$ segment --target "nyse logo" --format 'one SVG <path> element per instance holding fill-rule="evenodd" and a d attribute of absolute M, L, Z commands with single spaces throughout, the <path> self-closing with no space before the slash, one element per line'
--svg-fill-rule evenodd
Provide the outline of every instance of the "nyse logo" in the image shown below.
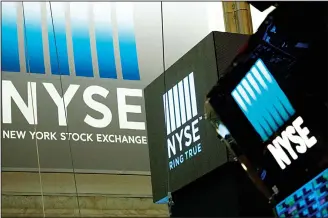
<path fill-rule="evenodd" d="M 62 2 L 23 2 L 23 4 L 18 2 L 3 2 L 2 7 L 2 71 L 11 72 L 28 72 L 38 74 L 67 75 L 75 75 L 81 77 L 93 77 L 117 79 L 117 68 L 122 70 L 122 76 L 124 80 L 140 80 L 134 26 L 133 3 L 121 2 L 114 3 L 104 2 L 72 2 L 68 3 Z M 116 17 L 113 21 L 111 11 L 115 11 Z M 113 38 L 118 38 L 117 42 Z M 114 49 L 115 46 L 120 49 Z M 115 22 L 116 25 L 111 25 Z"/>
<path fill-rule="evenodd" d="M 194 78 L 194 74 L 191 73 L 182 80 L 165 94 L 163 96 L 163 100 L 167 137 L 167 145 L 169 161 L 169 170 L 173 169 L 188 159 L 193 157 L 201 152 L 201 148 L 198 123 L 201 117 L 198 117 L 197 105 L 195 87 Z"/>
<path fill-rule="evenodd" d="M 38 114 L 38 104 L 42 104 L 46 101 L 57 108 L 58 126 L 67 126 L 67 116 L 71 115 L 68 111 L 69 107 L 77 92 L 82 92 L 83 103 L 91 109 L 101 114 L 101 118 L 93 116 L 87 112 L 83 121 L 89 126 L 97 129 L 105 128 L 111 124 L 113 115 L 112 114 L 113 107 L 117 107 L 119 123 L 119 129 L 141 130 L 145 130 L 145 122 L 135 122 L 128 120 L 128 114 L 141 114 L 141 105 L 132 105 L 127 103 L 127 99 L 132 97 L 137 99 L 142 97 L 142 90 L 140 89 L 117 88 L 116 93 L 117 100 L 116 104 L 110 104 L 111 108 L 95 99 L 103 98 L 109 100 L 110 98 L 110 93 L 106 88 L 96 85 L 87 86 L 83 91 L 79 84 L 70 84 L 68 88 L 63 93 L 59 92 L 53 84 L 45 82 L 40 84 L 35 82 L 27 82 L 27 102 L 24 102 L 23 98 L 16 88 L 12 81 L 6 80 L 2 80 L 2 87 L 4 91 L 2 93 L 2 122 L 5 124 L 13 124 L 12 103 L 15 102 L 19 110 L 26 120 L 31 125 L 36 125 L 39 123 Z M 42 86 L 49 96 L 49 98 L 39 99 L 37 92 L 37 86 Z M 112 90 L 113 95 L 114 90 Z"/>
<path fill-rule="evenodd" d="M 261 59 L 259 59 L 236 88 L 232 92 L 233 97 L 249 121 L 257 132 L 261 137 L 264 142 L 277 131 L 285 122 L 289 120 L 291 116 L 295 114 L 295 111 L 288 99 Z"/>
<path fill-rule="evenodd" d="M 133 3 L 121 2 L 114 3 L 104 2 L 72 2 L 68 3 L 60 2 L 4 2 L 2 6 L 2 21 L 1 25 L 2 41 L 2 69 L 11 79 L 13 74 L 23 75 L 18 72 L 28 72 L 32 74 L 40 74 L 85 77 L 106 78 L 117 79 L 117 68 L 122 69 L 122 76 L 124 80 L 140 80 L 134 29 Z M 141 89 L 119 88 L 109 90 L 105 87 L 90 84 L 86 89 L 76 80 L 75 84 L 70 84 L 66 90 L 58 91 L 52 82 L 53 77 L 45 77 L 46 82 L 39 83 L 27 80 L 27 103 L 23 101 L 25 93 L 19 93 L 15 86 L 16 79 L 2 80 L 3 91 L 2 96 L 3 102 L 2 119 L 4 124 L 13 124 L 12 103 L 16 104 L 18 108 L 30 125 L 35 125 L 39 123 L 38 114 L 38 105 L 48 100 L 57 108 L 58 126 L 67 126 L 66 115 L 71 116 L 67 109 L 71 108 L 70 104 L 78 92 L 83 92 L 82 106 L 84 104 L 89 108 L 101 114 L 101 118 L 94 117 L 86 111 L 84 121 L 88 126 L 99 129 L 108 127 L 112 122 L 114 106 L 118 110 L 119 129 L 145 130 L 145 122 L 134 122 L 128 120 L 128 113 L 141 114 L 141 104 L 135 105 L 127 104 L 127 98 L 133 97 L 139 99 L 143 97 Z M 44 87 L 44 92 L 49 94 L 49 99 L 39 99 L 37 91 L 38 86 Z M 117 102 L 111 102 L 108 106 L 96 99 L 104 99 L 111 101 L 114 94 L 117 98 Z M 115 21 L 112 19 L 111 11 L 115 11 Z M 119 49 L 113 49 L 115 44 Z M 35 80 L 35 76 L 28 80 Z M 114 36 L 118 39 L 115 43 Z"/>
<path fill-rule="evenodd" d="M 297 153 L 303 154 L 307 152 L 308 148 L 312 147 L 317 143 L 317 139 L 313 136 L 311 138 L 309 129 L 306 127 L 300 127 L 303 123 L 303 119 L 299 115 L 292 123 L 292 125 L 287 126 L 285 130 L 281 134 L 281 136 L 277 136 L 267 147 L 277 162 L 281 169 L 285 169 L 286 165 L 290 165 L 291 161 L 284 150 L 281 148 L 284 148 L 288 153 L 295 161 L 298 157 Z M 292 144 L 296 145 L 295 149 L 291 146 Z M 297 151 L 296 154 L 295 150 Z"/>
<path fill-rule="evenodd" d="M 295 114 L 295 111 L 288 99 L 261 59 L 259 59 L 236 88 L 231 93 L 233 97 L 243 112 L 254 128 L 261 137 L 263 141 L 266 141 Z M 292 123 L 292 125 L 287 126 L 285 130 L 281 132 L 281 135 L 276 137 L 267 147 L 270 152 L 273 156 L 281 169 L 285 169 L 286 165 L 290 165 L 291 161 L 286 152 L 295 160 L 298 159 L 297 153 L 303 154 L 317 143 L 317 139 L 313 136 L 309 136 L 310 132 L 307 127 L 301 127 L 303 120 L 299 115 Z"/>

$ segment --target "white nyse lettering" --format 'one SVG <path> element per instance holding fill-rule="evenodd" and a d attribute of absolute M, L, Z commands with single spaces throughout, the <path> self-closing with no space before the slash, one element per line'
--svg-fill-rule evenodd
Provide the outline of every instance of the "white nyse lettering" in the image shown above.
<path fill-rule="evenodd" d="M 317 143 L 317 139 L 314 136 L 310 138 L 308 138 L 308 134 L 310 133 L 309 129 L 306 127 L 302 128 L 301 125 L 302 123 L 303 125 L 303 121 L 302 117 L 299 117 L 294 120 L 296 121 L 293 121 L 293 125 L 300 136 L 304 141 L 308 148 L 310 148 Z"/>
<path fill-rule="evenodd" d="M 83 98 L 85 103 L 91 108 L 103 114 L 103 118 L 101 119 L 96 119 L 90 116 L 91 115 L 86 115 L 84 122 L 95 128 L 102 128 L 106 127 L 111 123 L 112 119 L 112 114 L 109 108 L 105 105 L 96 101 L 91 97 L 96 94 L 97 94 L 103 97 L 104 98 L 106 98 L 109 92 L 108 90 L 102 87 L 98 86 L 88 86 L 90 87 L 86 88 L 83 94 Z"/>
<path fill-rule="evenodd" d="M 168 153 L 168 157 L 171 158 L 171 152 L 173 155 L 173 157 L 176 153 L 175 140 L 173 136 L 172 138 L 172 143 L 171 140 L 169 138 L 167 139 Z"/>
<path fill-rule="evenodd" d="M 175 133 L 176 139 L 178 140 L 180 151 L 182 151 L 182 142 L 183 136 L 182 138 L 183 134 L 183 129 L 181 129 L 179 133 Z M 173 139 L 175 138 L 173 137 L 172 137 Z"/>
<path fill-rule="evenodd" d="M 291 163 L 291 161 L 287 155 L 283 150 L 279 144 L 278 145 L 277 141 L 273 141 L 274 146 L 270 144 L 267 147 L 268 149 L 276 160 L 279 165 L 282 168 L 280 169 L 285 169 L 286 167 L 286 165 L 284 164 L 290 165 Z"/>
<path fill-rule="evenodd" d="M 299 157 L 298 156 L 295 151 L 294 151 L 292 147 L 286 131 L 284 131 L 281 133 L 281 137 L 279 136 L 276 137 L 273 141 L 273 143 L 274 145 L 279 144 L 287 150 L 294 160 L 295 160 Z"/>
<path fill-rule="evenodd" d="M 296 133 L 296 132 L 294 127 L 292 126 L 288 126 L 285 131 L 288 135 L 289 140 L 295 144 L 297 144 L 299 145 L 295 147 L 297 152 L 302 154 L 306 152 L 307 150 L 306 144 L 304 142 L 301 137 L 293 135 Z"/>
<path fill-rule="evenodd" d="M 124 129 L 145 130 L 145 123 L 143 122 L 136 122 L 128 121 L 127 118 L 127 113 L 141 113 L 141 106 L 133 105 L 127 105 L 126 102 L 126 98 L 127 96 L 136 97 L 142 97 L 142 90 L 138 89 L 117 88 L 117 96 L 118 110 L 120 129 Z"/>
<path fill-rule="evenodd" d="M 193 141 L 193 142 L 197 142 L 200 138 L 201 137 L 197 134 L 199 130 L 199 128 L 194 125 L 198 124 L 198 119 L 197 119 L 193 121 L 192 124 Z"/>
<path fill-rule="evenodd" d="M 28 82 L 27 85 L 28 104 L 26 105 L 24 101 L 11 81 L 6 80 L 2 80 L 2 107 L 3 123 L 12 123 L 12 110 L 11 99 L 15 102 L 21 112 L 24 116 L 28 123 L 32 125 L 38 123 L 37 120 L 37 108 L 36 87 L 36 83 L 34 82 Z"/>
<path fill-rule="evenodd" d="M 293 122 L 292 125 L 288 126 L 281 134 L 281 136 L 277 136 L 267 147 L 281 168 L 281 169 L 285 169 L 286 165 L 290 165 L 291 161 L 290 159 L 282 148 L 283 146 L 287 150 L 289 154 L 294 160 L 298 159 L 298 155 L 294 150 L 291 143 L 295 144 L 295 148 L 298 153 L 302 154 L 306 153 L 307 149 L 312 147 L 317 143 L 317 139 L 314 136 L 308 139 L 308 134 L 310 133 L 309 129 L 305 127 L 300 127 L 301 124 L 303 124 L 303 120 L 301 117 L 297 117 Z"/>
<path fill-rule="evenodd" d="M 186 140 L 185 145 L 187 147 L 189 147 L 191 145 L 192 141 L 192 136 L 190 132 L 189 133 L 190 127 L 189 125 L 185 127 L 184 130 L 184 136 L 189 140 Z"/>
<path fill-rule="evenodd" d="M 58 110 L 58 118 L 59 126 L 67 126 L 67 120 L 65 114 L 65 112 L 68 106 L 78 89 L 80 85 L 69 85 L 69 86 L 62 98 L 52 83 L 43 83 L 43 84 L 45 88 L 56 105 Z"/>

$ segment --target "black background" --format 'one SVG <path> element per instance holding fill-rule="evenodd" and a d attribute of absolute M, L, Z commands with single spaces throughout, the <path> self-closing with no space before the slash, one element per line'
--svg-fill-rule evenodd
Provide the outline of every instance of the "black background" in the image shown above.
<path fill-rule="evenodd" d="M 297 13 L 289 13 L 297 6 L 293 4 L 287 5 L 281 10 L 272 12 L 272 18 L 267 18 L 256 34 L 251 37 L 247 47 L 235 60 L 235 66 L 231 65 L 225 76 L 220 80 L 215 97 L 211 103 L 214 107 L 247 157 L 260 169 L 266 169 L 267 175 L 264 181 L 270 189 L 275 185 L 279 188 L 279 194 L 275 200 L 280 201 L 328 167 L 327 124 L 328 117 L 327 110 L 327 23 L 326 15 L 327 5 L 307 3 L 299 5 Z M 272 136 L 267 141 L 263 142 L 231 96 L 231 92 L 238 84 L 258 58 L 262 59 L 295 109 L 296 114 Z M 291 159 L 291 165 L 287 166 L 285 170 L 281 170 L 266 146 L 299 116 L 303 117 L 304 122 L 301 127 L 307 127 L 310 132 L 309 137 L 315 136 L 318 142 L 304 154 L 299 154 L 297 160 Z M 269 42 L 262 39 L 272 23 L 277 27 L 275 33 L 271 33 Z M 299 42 L 305 43 L 310 46 L 306 49 L 294 47 Z M 304 17 L 305 10 L 309 14 L 316 16 Z M 321 15 L 326 19 L 315 19 Z M 288 44 L 288 48 L 281 45 Z"/>
<path fill-rule="evenodd" d="M 265 197 L 254 185 L 245 171 L 238 162 L 229 162 L 198 179 L 172 194 L 172 196 L 174 203 L 171 209 L 172 213 L 171 217 L 273 217 L 273 210 Z"/>

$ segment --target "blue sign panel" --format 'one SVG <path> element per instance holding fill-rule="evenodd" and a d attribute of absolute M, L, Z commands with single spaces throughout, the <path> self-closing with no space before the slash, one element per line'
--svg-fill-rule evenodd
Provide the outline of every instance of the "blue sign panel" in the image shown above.
<path fill-rule="evenodd" d="M 70 58 L 74 59 L 75 76 L 88 77 L 95 77 L 94 64 L 97 64 L 100 78 L 106 78 L 117 79 L 113 37 L 113 32 L 111 14 L 111 3 L 106 2 L 102 3 L 73 2 L 69 3 L 59 2 L 46 3 L 46 9 L 43 9 L 41 2 L 24 2 L 21 16 L 24 18 L 23 28 L 24 48 L 26 68 L 29 73 L 46 74 L 45 57 L 47 45 L 49 50 L 50 64 L 50 72 L 54 75 L 71 75 L 72 73 L 69 66 Z M 140 80 L 137 52 L 134 27 L 133 10 L 133 5 L 126 3 L 116 3 L 116 15 L 119 53 L 121 67 L 124 80 Z M 3 4 L 2 12 L 2 71 L 13 72 L 20 72 L 22 68 L 20 64 L 19 45 L 19 34 L 17 26 L 19 22 L 18 15 L 18 3 L 7 2 Z M 42 21 L 42 10 L 46 10 L 46 26 L 44 27 Z M 73 57 L 69 57 L 69 45 L 71 40 Z M 95 54 L 92 53 L 92 40 L 95 40 Z M 47 35 L 42 31 L 45 27 L 47 30 Z M 94 28 L 90 28 L 92 24 Z M 93 38 L 90 36 L 94 34 Z"/>
<path fill-rule="evenodd" d="M 232 92 L 231 94 L 236 102 L 256 131 L 261 137 L 264 142 L 271 136 L 286 122 L 295 114 L 295 111 L 287 97 L 261 59 L 258 59 L 254 65 L 242 80 Z"/>

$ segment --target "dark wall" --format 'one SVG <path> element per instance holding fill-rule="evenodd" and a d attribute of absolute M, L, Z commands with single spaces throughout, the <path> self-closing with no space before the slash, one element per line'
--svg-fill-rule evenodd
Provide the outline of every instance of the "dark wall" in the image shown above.
<path fill-rule="evenodd" d="M 150 160 L 152 179 L 153 197 L 156 202 L 166 197 L 168 192 L 173 192 L 181 188 L 220 166 L 226 162 L 226 148 L 224 144 L 217 139 L 217 134 L 211 123 L 204 119 L 204 104 L 207 94 L 213 86 L 218 81 L 218 75 L 227 67 L 238 52 L 238 50 L 246 41 L 249 36 L 227 33 L 213 32 L 208 35 L 189 51 L 148 86 L 144 89 L 148 141 Z M 195 94 L 197 114 L 180 126 L 171 131 L 167 131 L 166 121 L 175 122 L 171 120 L 171 110 L 169 116 L 165 115 L 165 107 L 163 101 L 163 95 L 173 89 L 192 73 L 194 77 L 194 86 Z M 176 144 L 177 153 L 173 155 L 169 155 L 168 148 L 168 140 L 171 140 L 174 135 L 181 133 L 180 131 L 191 125 L 198 118 L 197 128 L 199 128 L 199 140 L 193 141 L 192 145 L 186 145 L 184 140 L 181 150 Z M 186 157 L 186 153 L 200 145 L 201 151 L 196 154 L 192 158 Z M 177 157 L 181 157 L 182 154 L 185 161 L 172 169 L 170 165 Z M 169 104 L 179 107 L 180 112 L 185 109 L 178 103 L 171 104 L 169 100 Z M 179 92 L 179 100 L 188 98 L 184 94 Z M 183 117 L 183 113 L 172 111 L 172 114 L 179 114 Z M 186 140 L 186 133 L 182 136 Z"/>
<path fill-rule="evenodd" d="M 155 202 L 167 196 L 168 191 L 174 191 L 193 181 L 226 162 L 225 153 L 225 146 L 217 139 L 215 130 L 210 123 L 203 119 L 203 106 L 207 94 L 209 90 L 217 81 L 217 72 L 215 50 L 213 33 L 211 33 L 200 42 L 147 87 L 144 89 L 148 140 L 152 179 L 153 197 Z M 182 125 L 169 133 L 167 133 L 165 113 L 165 108 L 162 96 L 191 74 L 192 72 L 194 76 L 194 84 L 197 115 L 188 120 Z M 200 139 L 186 147 L 184 141 L 181 151 L 176 141 L 176 154 L 168 158 L 168 140 L 170 140 L 192 123 L 198 118 L 199 135 Z M 202 150 L 191 158 L 186 158 L 184 153 L 198 145 L 199 143 Z M 169 169 L 169 163 L 183 154 L 184 161 L 173 169 Z M 187 97 L 180 93 L 179 96 L 187 102 Z M 175 122 L 170 112 L 169 122 Z M 183 133 L 183 138 L 186 138 Z M 169 179 L 169 186 L 167 183 Z"/>
<path fill-rule="evenodd" d="M 238 162 L 229 162 L 218 168 L 206 175 L 172 194 L 174 204 L 172 207 L 172 217 L 220 217 L 227 216 L 231 217 L 244 216 L 260 216 L 273 217 L 273 211 L 265 198 L 255 187 L 247 175 Z"/>

